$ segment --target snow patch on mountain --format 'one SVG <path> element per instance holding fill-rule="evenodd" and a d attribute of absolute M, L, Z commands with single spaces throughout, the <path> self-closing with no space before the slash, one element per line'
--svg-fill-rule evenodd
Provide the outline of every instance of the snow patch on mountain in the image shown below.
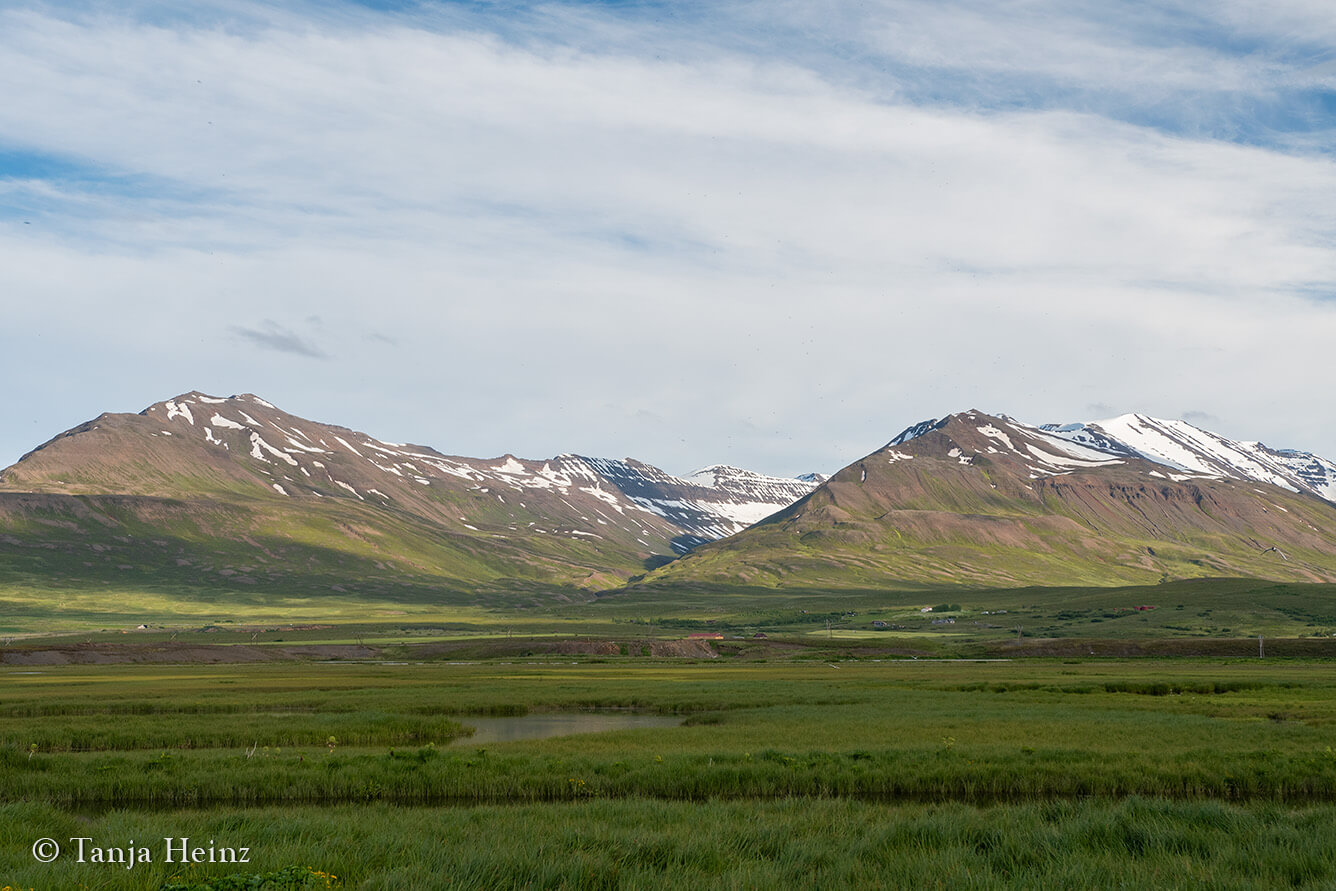
<path fill-rule="evenodd" d="M 970 425 L 991 444 L 975 446 L 988 455 L 1008 454 L 1021 458 L 1034 479 L 1085 469 L 1119 465 L 1138 458 L 1166 468 L 1170 473 L 1156 475 L 1179 482 L 1196 478 L 1233 479 L 1266 483 L 1294 492 L 1306 492 L 1336 503 L 1336 462 L 1302 451 L 1273 449 L 1259 442 L 1236 441 L 1202 429 L 1182 420 L 1162 420 L 1138 413 L 1092 422 L 1031 425 L 1000 416 L 998 424 L 973 411 L 939 420 L 931 419 L 909 426 L 881 452 L 892 463 L 909 456 L 889 448 L 946 428 L 953 418 Z M 944 455 L 963 463 L 972 456 L 955 448 Z"/>
<path fill-rule="evenodd" d="M 946 420 L 930 419 L 918 423 L 907 428 L 890 441 L 887 446 L 900 445 L 922 436 L 931 431 L 945 425 Z"/>
<path fill-rule="evenodd" d="M 1072 431 L 1060 432 L 1053 426 L 1039 427 L 1021 423 L 1004 415 L 990 416 L 977 411 L 970 411 L 939 420 L 931 419 L 909 426 L 881 451 L 890 464 L 909 459 L 914 456 L 894 448 L 921 438 L 935 431 L 940 431 L 954 442 L 944 455 L 964 466 L 974 465 L 978 457 L 1007 456 L 1023 465 L 1032 480 L 1069 473 L 1073 471 L 1123 463 L 1123 457 L 1092 446 L 1071 436 Z"/>
<path fill-rule="evenodd" d="M 1005 432 L 990 424 L 978 428 L 979 432 L 1002 443 L 1010 450 L 1015 451 L 1015 447 L 1010 438 Z"/>
<path fill-rule="evenodd" d="M 229 449 L 229 442 L 265 465 L 286 464 L 301 471 L 300 482 L 282 485 L 265 481 L 285 495 L 350 496 L 365 500 L 367 492 L 389 500 L 416 496 L 384 484 L 384 492 L 369 485 L 368 473 L 414 482 L 414 488 L 448 487 L 463 479 L 504 506 L 512 491 L 523 509 L 525 494 L 550 493 L 581 517 L 586 529 L 559 529 L 560 534 L 599 537 L 593 530 L 615 526 L 637 537 L 670 537 L 674 549 L 682 553 L 701 542 L 728 536 L 791 504 L 825 482 L 826 476 L 814 473 L 795 479 L 773 477 L 722 464 L 708 466 L 682 478 L 632 459 L 616 460 L 565 454 L 539 462 L 506 455 L 492 460 L 449 457 L 430 449 L 386 442 L 343 428 L 321 426 L 315 437 L 293 425 L 302 422 L 252 394 L 222 398 L 193 392 L 144 410 L 195 423 L 190 405 L 210 424 L 198 428 L 205 444 Z M 349 467 L 346 479 L 335 479 L 339 467 Z"/>
<path fill-rule="evenodd" d="M 269 463 L 262 453 L 266 452 L 292 466 L 298 466 L 298 462 L 287 453 L 272 446 L 257 433 L 251 432 L 250 437 L 251 447 L 251 457 Z"/>
<path fill-rule="evenodd" d="M 194 420 L 187 403 L 180 403 L 173 401 L 167 401 L 165 404 L 167 411 L 167 418 L 169 421 L 177 417 L 184 417 L 193 426 Z"/>
<path fill-rule="evenodd" d="M 1074 432 L 1100 438 L 1116 443 L 1135 455 L 1188 474 L 1214 478 L 1233 478 L 1263 482 L 1293 491 L 1305 490 L 1327 497 L 1334 493 L 1317 491 L 1324 486 L 1307 482 L 1285 461 L 1259 443 L 1238 442 L 1202 429 L 1181 420 L 1165 420 L 1139 414 L 1127 414 L 1083 425 Z M 1331 479 L 1325 474 L 1320 474 L 1320 480 Z"/>
<path fill-rule="evenodd" d="M 246 429 L 244 425 L 231 420 L 215 412 L 209 422 L 214 426 L 222 428 L 241 430 Z"/>
<path fill-rule="evenodd" d="M 1157 476 L 1180 482 L 1196 478 L 1237 479 L 1270 484 L 1294 492 L 1307 492 L 1336 503 L 1336 463 L 1307 452 L 1272 449 L 1259 442 L 1234 441 L 1180 420 L 1163 420 L 1140 414 L 1128 414 L 1096 422 L 1030 425 L 1000 415 L 994 420 L 972 410 L 940 420 L 930 419 L 908 427 L 881 452 L 892 463 L 909 456 L 889 447 L 910 442 L 937 430 L 956 430 L 955 436 L 969 438 L 957 428 L 948 427 L 953 421 L 969 425 L 982 437 L 973 448 L 989 456 L 1010 455 L 1023 461 L 1032 479 L 1121 464 L 1138 458 L 1159 465 L 1171 472 Z M 945 457 L 967 464 L 975 456 L 957 446 L 945 452 Z"/>
<path fill-rule="evenodd" d="M 1290 478 L 1298 485 L 1330 501 L 1336 502 L 1336 462 L 1305 452 L 1294 450 L 1273 450 L 1260 443 L 1245 443 L 1253 448 L 1258 454 L 1267 456 L 1285 468 Z"/>

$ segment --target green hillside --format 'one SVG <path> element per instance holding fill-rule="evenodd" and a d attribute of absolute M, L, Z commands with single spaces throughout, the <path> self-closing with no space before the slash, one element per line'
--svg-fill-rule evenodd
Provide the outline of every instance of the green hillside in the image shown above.
<path fill-rule="evenodd" d="M 1014 456 L 994 449 L 967 423 L 954 423 L 900 446 L 889 446 L 843 469 L 809 496 L 738 535 L 703 546 L 643 579 L 645 585 L 732 585 L 770 588 L 1075 585 L 1134 585 L 1184 578 L 1245 577 L 1304 582 L 1336 581 L 1336 504 L 1262 483 L 1200 477 L 1173 479 L 1145 461 L 1136 460 L 1039 476 Z"/>

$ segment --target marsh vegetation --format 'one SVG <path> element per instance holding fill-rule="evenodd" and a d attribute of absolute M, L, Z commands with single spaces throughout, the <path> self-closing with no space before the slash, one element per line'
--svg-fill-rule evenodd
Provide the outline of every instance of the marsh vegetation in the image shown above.
<path fill-rule="evenodd" d="M 19 886 L 156 887 L 172 877 L 158 863 L 121 871 L 67 862 L 37 865 L 27 849 L 36 837 L 244 836 L 259 858 L 258 871 L 308 864 L 356 888 L 432 887 L 423 877 L 448 875 L 458 887 L 779 886 L 822 876 L 826 885 L 1106 885 L 1319 886 L 1334 877 L 1323 857 L 1336 827 L 1336 677 L 1321 663 L 1284 660 L 1141 660 L 689 662 L 623 658 L 509 663 L 392 665 L 295 663 L 203 666 L 62 666 L 6 673 L 0 703 L 0 789 L 7 836 L 0 848 L 0 876 Z M 674 725 L 485 745 L 466 740 L 471 716 L 581 712 L 600 708 L 672 716 Z M 196 879 L 229 872 L 222 865 L 190 867 Z"/>

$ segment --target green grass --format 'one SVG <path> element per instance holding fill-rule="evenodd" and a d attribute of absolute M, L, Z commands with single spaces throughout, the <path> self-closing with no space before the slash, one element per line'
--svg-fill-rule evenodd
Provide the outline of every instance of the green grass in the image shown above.
<path fill-rule="evenodd" d="M 1027 637 L 1152 639 L 1156 638 L 1229 639 L 1265 637 L 1336 638 L 1336 585 L 1283 583 L 1246 579 L 1194 579 L 1154 585 L 1125 587 L 923 588 L 790 588 L 657 586 L 607 593 L 590 605 L 566 607 L 566 615 L 618 620 L 646 628 L 696 630 L 709 628 L 738 633 L 757 630 L 802 633 L 837 631 L 863 632 L 870 638 L 900 632 L 961 641 L 995 641 L 1017 637 L 1017 625 Z M 957 611 L 924 613 L 920 609 L 947 601 L 963 608 Z M 932 625 L 933 618 L 953 617 L 954 625 Z M 872 623 L 887 622 L 887 630 L 878 632 Z"/>
<path fill-rule="evenodd" d="M 868 589 L 880 584 L 978 588 L 1001 585 L 1145 585 L 1163 580 L 1239 576 L 1298 581 L 1332 577 L 1335 542 L 1331 535 L 1331 506 L 1320 499 L 1224 481 L 1200 481 L 1187 486 L 1157 486 L 1138 474 L 1115 472 L 1031 482 L 1009 473 L 994 486 L 984 465 L 965 467 L 920 454 L 920 460 L 886 463 L 870 460 L 846 469 L 808 498 L 735 536 L 700 546 L 684 558 L 648 574 L 642 584 L 649 589 L 694 585 L 788 589 Z M 1258 543 L 1261 538 L 1284 549 L 1289 559 L 1281 559 Z"/>
<path fill-rule="evenodd" d="M 1325 853 L 1336 840 L 1336 682 L 1322 663 L 1291 660 L 790 661 L 789 662 L 621 660 L 403 665 L 290 663 L 204 666 L 58 666 L 0 672 L 0 882 L 27 888 L 148 888 L 309 866 L 361 889 L 416 887 L 919 887 L 1325 887 L 1336 875 Z M 254 848 L 258 858 L 242 872 L 232 865 L 180 867 L 33 862 L 29 848 L 43 835 L 63 841 L 82 835 L 105 845 L 183 836 Z M 681 716 L 682 725 L 489 745 L 449 744 L 472 715 L 592 709 L 631 709 Z"/>
<path fill-rule="evenodd" d="M 1102 795 L 1292 802 L 1336 802 L 1336 687 L 1304 663 L 1181 664 L 1150 661 L 1135 664 L 860 662 L 771 664 L 365 665 L 250 666 L 167 670 L 129 666 L 54 669 L 38 675 L 9 673 L 0 710 L 0 800 L 26 799 L 89 806 L 310 802 L 557 801 L 583 796 L 682 799 L 837 796 L 876 801 L 949 799 L 977 803 Z M 445 746 L 469 714 L 590 709 L 627 708 L 685 716 L 687 724 L 667 730 L 639 730 L 487 747 L 487 754 Z M 339 741 L 332 754 L 322 743 L 331 735 Z"/>
<path fill-rule="evenodd" d="M 100 627 L 144 621 L 192 621 L 215 616 L 269 618 L 355 619 L 397 614 L 437 616 L 452 609 L 539 608 L 591 597 L 591 589 L 612 585 L 642 566 L 634 548 L 604 553 L 588 542 L 540 534 L 503 541 L 487 533 L 445 529 L 411 513 L 381 510 L 340 499 L 305 503 L 300 511 L 277 496 L 224 492 L 216 499 L 184 500 L 127 496 L 8 496 L 0 499 L 0 631 Z M 28 498 L 34 502 L 21 509 L 6 510 L 7 503 Z"/>
<path fill-rule="evenodd" d="M 571 550 L 501 555 L 493 544 L 441 536 L 409 517 L 383 518 L 373 531 L 357 505 L 324 506 L 299 521 L 271 512 L 283 503 L 270 498 L 218 505 L 157 500 L 67 498 L 0 522 L 0 635 L 130 629 L 143 622 L 181 632 L 209 625 L 376 624 L 389 631 L 397 624 L 465 625 L 459 631 L 608 634 L 614 624 L 657 637 L 706 628 L 733 633 L 804 633 L 826 630 L 872 633 L 874 621 L 929 639 L 999 641 L 1021 632 L 1028 637 L 1145 638 L 1333 637 L 1336 633 L 1335 586 L 1236 579 L 1195 579 L 1129 587 L 1072 586 L 1004 588 L 900 581 L 859 558 L 838 565 L 799 541 L 791 565 L 775 564 L 773 573 L 746 584 L 672 582 L 677 569 L 660 570 L 646 583 L 598 592 L 583 586 L 596 555 Z M 943 603 L 960 604 L 953 626 L 935 626 L 919 608 Z M 830 565 L 830 578 L 793 574 L 800 562 L 820 558 Z M 727 551 L 725 543 L 685 562 L 714 560 Z"/>
<path fill-rule="evenodd" d="M 1274 657 L 1331 655 L 1336 587 L 1206 579 L 1132 588 L 635 588 L 594 598 L 578 591 L 515 589 L 468 602 L 465 593 L 368 576 L 361 591 L 335 592 L 318 573 L 297 576 L 303 585 L 188 582 L 167 569 L 148 586 L 72 569 L 63 579 L 34 572 L 0 589 L 0 622 L 27 647 L 237 645 L 264 648 L 367 645 L 372 658 L 428 662 L 412 665 L 29 666 L 0 673 L 0 865 L 0 881 L 27 887 L 151 888 L 174 879 L 170 870 L 34 863 L 28 850 L 36 837 L 244 836 L 260 855 L 248 877 L 305 865 L 341 875 L 349 887 L 525 887 L 853 887 L 942 885 L 948 887 L 1329 887 L 1334 877 L 1325 860 L 1336 818 L 1336 690 L 1322 663 Z M 450 746 L 471 715 L 620 707 L 682 716 L 681 727 L 505 744 Z M 723 631 L 715 660 L 663 662 L 639 655 L 650 643 L 700 630 Z M 1198 652 L 1252 656 L 1261 633 L 1271 659 L 1108 661 L 1088 654 Z M 1061 652 L 1065 658 L 984 664 L 892 659 L 897 655 L 985 656 Z M 564 655 L 555 635 L 612 638 L 612 656 Z M 196 884 L 237 871 L 215 865 L 175 879 Z"/>
<path fill-rule="evenodd" d="M 298 866 L 333 874 L 342 887 L 376 891 L 410 888 L 877 888 L 882 887 L 1015 888 L 1325 888 L 1336 880 L 1336 866 L 1326 854 L 1336 845 L 1336 809 L 1147 800 L 1059 802 L 983 807 L 955 804 L 882 805 L 830 799 L 685 804 L 648 800 L 586 801 L 556 805 L 427 809 L 386 807 L 268 808 L 226 812 L 110 813 L 87 819 L 35 804 L 0 806 L 0 875 L 17 887 L 141 889 L 235 874 L 235 866 L 186 867 L 155 862 L 130 869 L 60 861 L 51 867 L 34 864 L 27 850 L 36 837 L 90 837 L 107 845 L 135 840 L 161 859 L 164 836 L 251 847 L 250 874 Z"/>

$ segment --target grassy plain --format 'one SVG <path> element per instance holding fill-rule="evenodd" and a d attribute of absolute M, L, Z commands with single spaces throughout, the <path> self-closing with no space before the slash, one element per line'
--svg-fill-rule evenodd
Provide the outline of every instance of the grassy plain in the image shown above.
<path fill-rule="evenodd" d="M 312 596 L 302 588 L 280 591 L 132 587 L 115 584 L 7 584 L 0 578 L 0 634 L 12 639 L 79 634 L 84 639 L 122 639 L 142 624 L 150 626 L 132 639 L 192 638 L 207 642 L 340 642 L 541 635 L 672 637 L 695 631 L 718 631 L 729 635 L 841 633 L 845 637 L 913 639 L 929 648 L 1012 639 L 1031 638 L 1227 640 L 1268 637 L 1336 640 L 1336 585 L 1283 583 L 1245 579 L 1197 579 L 1134 587 L 839 589 L 633 587 L 599 595 L 552 590 L 490 604 L 463 604 L 459 593 L 414 589 L 411 596 L 366 598 L 324 592 Z"/>
<path fill-rule="evenodd" d="M 1015 637 L 1018 625 L 1030 637 L 1146 638 L 1295 637 L 1336 637 L 1336 585 L 1284 583 L 1249 579 L 1190 579 L 1154 585 L 1123 587 L 1074 587 L 866 589 L 728 588 L 724 597 L 717 588 L 684 586 L 629 589 L 601 596 L 595 603 L 565 607 L 562 615 L 656 624 L 660 627 L 712 626 L 734 631 L 824 631 L 828 628 L 877 634 L 874 622 L 885 622 L 884 634 L 899 630 L 958 640 L 986 640 Z M 933 624 L 934 619 L 952 618 L 952 624 Z"/>
<path fill-rule="evenodd" d="M 3 670 L 0 703 L 0 880 L 23 888 L 156 888 L 181 871 L 177 865 L 37 864 L 29 851 L 35 839 L 86 836 L 108 845 L 191 835 L 254 848 L 256 873 L 299 864 L 338 875 L 346 887 L 905 887 L 1330 886 L 1336 869 L 1323 855 L 1336 837 L 1336 674 L 1323 662 L 1268 659 L 955 661 L 857 658 L 858 651 L 822 650 L 809 659 L 770 661 L 570 657 L 470 664 L 282 663 L 202 666 L 56 666 Z M 682 725 L 480 746 L 459 737 L 470 716 L 619 708 L 680 716 Z M 237 866 L 217 864 L 187 869 L 189 881 L 236 873 Z"/>
<path fill-rule="evenodd" d="M 1336 868 L 1324 855 L 1336 840 L 1336 587 L 1203 579 L 1132 588 L 840 590 L 654 588 L 575 598 L 559 591 L 480 606 L 422 589 L 371 601 L 330 591 L 119 589 L 114 579 L 89 586 L 52 582 L 52 590 L 0 584 L 0 888 L 204 888 L 211 877 L 256 876 L 298 866 L 334 874 L 348 888 L 519 887 L 1331 887 Z M 678 725 L 507 743 L 474 743 L 467 734 L 471 717 L 591 711 L 674 715 Z M 156 861 L 135 866 L 33 860 L 33 841 L 85 837 L 104 845 L 149 844 Z M 163 864 L 161 847 L 168 835 L 253 848 L 251 864 Z M 678 639 L 703 630 L 723 639 L 680 647 Z"/>

